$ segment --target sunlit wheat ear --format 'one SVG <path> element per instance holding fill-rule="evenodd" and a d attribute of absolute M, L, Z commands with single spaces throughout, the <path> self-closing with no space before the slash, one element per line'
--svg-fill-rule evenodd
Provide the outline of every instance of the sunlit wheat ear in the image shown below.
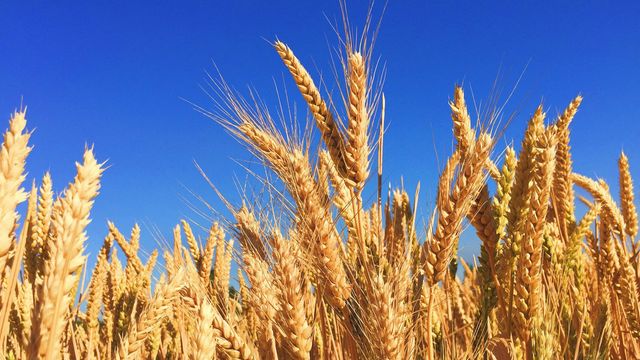
<path fill-rule="evenodd" d="M 302 247 L 313 255 L 316 263 L 314 264 L 322 280 L 327 282 L 326 294 L 333 305 L 339 308 L 343 307 L 350 292 L 350 287 L 342 261 L 341 252 L 341 242 L 327 208 L 324 204 L 312 173 L 308 155 L 297 147 L 290 149 L 282 143 L 282 137 L 270 133 L 249 119 L 237 126 L 240 136 L 252 146 L 268 163 L 271 168 L 280 178 L 295 201 L 301 224 L 307 233 L 302 242 Z M 239 118 L 245 117 L 246 113 L 241 109 L 237 109 Z"/>
<path fill-rule="evenodd" d="M 202 253 L 201 260 L 198 265 L 198 269 L 199 275 L 203 284 L 207 286 L 210 285 L 210 276 L 212 269 L 213 257 L 215 249 L 221 238 L 224 238 L 224 233 L 217 222 L 214 222 L 209 231 L 209 232 L 204 249 Z"/>
<path fill-rule="evenodd" d="M 506 235 L 506 226 L 508 221 L 509 205 L 511 198 L 511 191 L 514 181 L 517 159 L 515 151 L 512 147 L 508 147 L 505 151 L 505 157 L 503 166 L 500 174 L 500 178 L 496 185 L 496 193 L 493 199 L 493 204 L 496 214 L 497 227 L 496 231 L 500 239 L 504 239 Z"/>
<path fill-rule="evenodd" d="M 31 233 L 31 238 L 27 245 L 25 252 L 26 266 L 32 269 L 29 273 L 30 280 L 33 284 L 42 282 L 42 278 L 44 271 L 44 265 L 49 253 L 49 245 L 47 242 L 49 234 L 53 204 L 53 193 L 51 176 L 48 172 L 43 176 L 39 191 L 36 221 Z"/>
<path fill-rule="evenodd" d="M 108 224 L 109 232 L 118 245 L 123 251 L 127 258 L 127 265 L 133 267 L 137 274 L 143 271 L 143 267 L 142 263 L 137 254 L 137 249 L 129 243 L 122 233 L 118 229 L 113 222 L 109 221 Z"/>
<path fill-rule="evenodd" d="M 407 327 L 408 305 L 405 301 L 408 294 L 408 283 L 403 285 L 403 278 L 407 275 L 408 263 L 398 264 L 398 269 L 391 269 L 388 265 L 381 269 L 366 269 L 372 276 L 370 287 L 367 291 L 365 296 L 368 303 L 363 305 L 367 311 L 364 328 L 369 332 L 368 336 L 372 342 L 372 347 L 376 358 L 395 359 L 400 359 L 408 355 L 403 353 L 406 347 L 401 341 L 406 335 Z"/>
<path fill-rule="evenodd" d="M 361 191 L 369 174 L 369 158 L 368 129 L 370 121 L 367 96 L 369 91 L 367 81 L 366 65 L 365 60 L 361 54 L 357 52 L 349 55 L 348 62 L 349 76 L 348 117 L 347 138 L 345 156 L 347 167 L 347 172 L 349 177 L 359 191 Z"/>
<path fill-rule="evenodd" d="M 217 339 L 217 343 L 222 352 L 228 355 L 231 359 L 250 360 L 257 359 L 255 352 L 243 337 L 234 330 L 231 327 L 219 314 L 214 313 L 213 320 L 213 326 Z"/>
<path fill-rule="evenodd" d="M 297 86 L 307 103 L 319 129 L 329 152 L 340 173 L 345 175 L 347 170 L 345 158 L 345 141 L 338 124 L 334 118 L 326 103 L 322 98 L 318 89 L 306 69 L 305 69 L 289 47 L 280 41 L 276 41 L 274 45 L 276 50 L 291 74 Z"/>
<path fill-rule="evenodd" d="M 197 314 L 195 331 L 191 334 L 192 344 L 193 360 L 209 360 L 215 357 L 215 341 L 211 341 L 215 338 L 215 333 L 212 324 L 215 316 L 213 307 L 208 300 L 204 299 L 198 304 L 198 310 Z"/>
<path fill-rule="evenodd" d="M 249 252 L 244 254 L 244 267 L 251 285 L 248 302 L 250 302 L 260 319 L 266 324 L 273 322 L 276 314 L 280 309 L 279 303 L 277 302 L 278 288 L 276 285 L 273 272 L 269 271 L 269 263 Z"/>
<path fill-rule="evenodd" d="M 217 308 L 224 316 L 229 309 L 229 290 L 230 270 L 232 258 L 233 240 L 230 240 L 227 244 L 223 232 L 217 238 L 216 251 L 214 265 L 214 272 L 215 276 L 213 282 Z"/>
<path fill-rule="evenodd" d="M 122 268 L 118 258 L 117 249 L 114 247 L 111 257 L 105 276 L 104 283 L 103 299 L 102 301 L 104 309 L 103 314 L 103 332 L 102 334 L 108 346 L 102 348 L 102 353 L 110 354 L 112 349 L 113 341 L 115 314 L 116 303 L 120 295 L 121 289 L 121 283 L 120 285 Z"/>
<path fill-rule="evenodd" d="M 450 250 L 453 246 L 453 239 L 450 234 L 452 231 L 449 218 L 453 212 L 453 204 L 450 198 L 450 192 L 459 160 L 459 152 L 455 152 L 448 160 L 439 180 L 437 196 L 437 206 L 438 214 L 442 214 L 442 216 L 438 215 L 438 220 L 434 236 L 428 237 L 424 244 L 424 268 L 427 284 L 433 285 L 442 279 L 446 266 L 448 266 L 448 258 Z"/>
<path fill-rule="evenodd" d="M 527 223 L 527 219 L 530 209 L 530 196 L 535 193 L 531 191 L 532 179 L 535 173 L 533 170 L 536 165 L 537 143 L 545 132 L 544 123 L 545 115 L 540 104 L 536 110 L 529 122 L 522 142 L 522 146 L 513 177 L 513 184 L 511 185 L 510 198 L 506 214 L 505 239 L 505 248 L 499 264 L 500 281 L 505 285 L 502 293 L 503 301 L 498 312 L 501 322 L 509 326 L 501 331 L 508 333 L 514 331 L 511 327 L 513 319 L 514 301 L 516 294 L 514 286 L 516 285 L 516 264 L 521 253 L 522 239 L 527 236 L 523 227 Z"/>
<path fill-rule="evenodd" d="M 103 245 L 98 254 L 97 261 L 90 280 L 89 295 L 86 312 L 87 318 L 87 327 L 88 343 L 85 357 L 91 358 L 95 358 L 94 350 L 98 345 L 100 341 L 98 332 L 99 332 L 100 321 L 99 317 L 104 297 L 105 285 L 109 268 L 108 258 L 111 252 L 112 240 L 111 234 L 105 238 Z"/>
<path fill-rule="evenodd" d="M 54 215 L 52 225 L 55 230 L 55 238 L 50 247 L 50 257 L 45 264 L 44 283 L 38 288 L 38 300 L 36 305 L 35 318 L 32 325 L 30 351 L 32 355 L 47 359 L 57 358 L 62 346 L 61 340 L 64 329 L 68 322 L 68 309 L 73 300 L 71 296 L 79 276 L 79 271 L 85 259 L 83 255 L 84 244 L 87 237 L 85 229 L 90 221 L 89 214 L 91 207 L 100 187 L 100 178 L 103 171 L 103 165 L 98 163 L 93 154 L 93 149 L 86 149 L 84 155 L 82 164 L 76 164 L 77 172 L 75 179 L 64 192 L 61 202 L 61 212 Z"/>
<path fill-rule="evenodd" d="M 191 255 L 195 262 L 199 262 L 201 258 L 200 249 L 196 239 L 194 235 L 190 225 L 186 220 L 181 220 L 181 225 L 184 232 L 189 251 Z"/>
<path fill-rule="evenodd" d="M 491 283 L 496 275 L 496 261 L 497 249 L 499 238 L 497 230 L 495 211 L 490 199 L 488 186 L 484 185 L 470 210 L 468 217 L 475 228 L 479 239 L 482 241 L 480 259 L 481 271 Z"/>
<path fill-rule="evenodd" d="M 583 242 L 593 224 L 600 212 L 600 206 L 596 201 L 589 209 L 576 225 L 574 229 L 570 235 L 569 242 L 566 249 L 566 261 L 568 262 L 567 266 L 579 266 L 580 262 L 581 262 L 579 258 Z"/>
<path fill-rule="evenodd" d="M 211 350 L 208 345 L 212 345 L 216 347 L 220 355 L 233 359 L 248 360 L 259 359 L 254 350 L 243 336 L 236 331 L 221 315 L 203 294 L 203 289 L 199 286 L 188 280 L 181 281 L 185 286 L 178 291 L 181 298 L 181 311 L 191 312 L 196 318 L 196 325 L 203 328 L 204 334 L 190 334 L 192 343 L 196 346 L 196 353 L 200 354 L 203 353 L 209 354 Z M 213 336 L 207 339 L 206 335 Z M 193 275 L 187 272 L 187 276 Z M 207 344 L 202 343 L 206 340 Z"/>
<path fill-rule="evenodd" d="M 16 303 L 16 314 L 19 321 L 17 325 L 14 323 L 15 331 L 19 334 L 16 334 L 20 345 L 24 348 L 28 347 L 31 327 L 32 314 L 34 306 L 34 301 L 33 284 L 25 280 L 22 285 L 18 287 Z"/>
<path fill-rule="evenodd" d="M 492 147 L 492 138 L 487 134 L 481 134 L 474 146 L 463 163 L 460 164 L 456 179 L 453 182 L 453 176 L 456 169 L 455 165 L 458 161 L 459 152 L 454 153 L 447 164 L 439 183 L 437 206 L 438 216 L 438 221 L 432 240 L 425 242 L 426 258 L 425 267 L 428 283 L 435 284 L 444 279 L 445 271 L 452 259 L 454 249 L 457 245 L 462 227 L 462 222 L 469 212 L 486 179 L 483 172 Z"/>
<path fill-rule="evenodd" d="M 582 101 L 582 96 L 577 96 L 568 106 L 558 118 L 555 124 L 557 142 L 556 161 L 556 165 L 553 183 L 553 191 L 554 201 L 558 210 L 560 220 L 562 225 L 570 224 L 575 221 L 574 208 L 574 194 L 571 177 L 572 169 L 571 148 L 569 144 L 570 134 L 569 127 Z"/>
<path fill-rule="evenodd" d="M 503 166 L 501 170 L 499 179 L 496 185 L 496 193 L 493 199 L 493 208 L 495 212 L 496 224 L 496 233 L 501 241 L 496 259 L 496 277 L 498 305 L 496 313 L 499 321 L 503 323 L 508 322 L 508 305 L 505 303 L 510 295 L 512 278 L 512 268 L 515 261 L 514 256 L 516 250 L 514 246 L 512 237 L 508 236 L 507 229 L 509 225 L 509 219 L 514 218 L 510 211 L 510 206 L 512 198 L 512 190 L 516 174 L 516 169 L 518 161 L 515 151 L 512 147 L 508 147 L 505 152 L 505 157 Z"/>
<path fill-rule="evenodd" d="M 261 238 L 261 231 L 260 224 L 251 211 L 244 205 L 234 214 L 236 221 L 236 229 L 244 252 L 255 252 L 260 258 L 265 259 L 267 255 L 263 240 Z"/>
<path fill-rule="evenodd" d="M 498 244 L 500 239 L 497 230 L 497 220 L 494 207 L 489 196 L 489 186 L 485 184 L 479 194 L 470 210 L 468 217 L 475 228 L 478 237 L 481 241 L 480 254 L 478 260 L 480 277 L 482 285 L 481 290 L 482 299 L 479 305 L 480 308 L 477 317 L 476 323 L 473 330 L 473 340 L 474 348 L 477 349 L 485 338 L 488 332 L 488 325 L 490 313 L 498 300 L 497 289 L 500 285 L 498 278 L 496 262 Z"/>
<path fill-rule="evenodd" d="M 638 232 L 638 217 L 634 201 L 635 197 L 633 185 L 628 158 L 626 156 L 623 151 L 620 156 L 618 164 L 619 171 L 620 196 L 622 213 L 625 223 L 625 231 L 631 238 L 635 238 Z"/>
<path fill-rule="evenodd" d="M 278 315 L 278 323 L 284 334 L 288 347 L 288 352 L 293 359 L 309 359 L 312 342 L 312 329 L 307 319 L 307 312 L 305 300 L 305 293 L 309 290 L 302 277 L 299 266 L 299 262 L 296 258 L 290 241 L 286 240 L 278 233 L 274 233 L 272 238 L 273 254 L 275 263 L 274 268 L 275 279 L 279 289 L 278 293 L 281 310 Z"/>
<path fill-rule="evenodd" d="M 530 208 L 525 219 L 522 219 L 522 235 L 517 273 L 514 299 L 515 307 L 514 311 L 516 328 L 520 341 L 526 343 L 530 341 L 531 332 L 540 314 L 540 290 L 542 286 L 542 280 L 540 272 L 542 251 L 543 231 L 547 213 L 555 163 L 555 153 L 556 149 L 555 134 L 548 130 L 539 135 L 530 154 L 534 157 L 532 164 L 532 175 L 526 194 L 526 202 Z"/>
<path fill-rule="evenodd" d="M 24 276 L 27 277 L 33 284 L 34 275 L 31 273 L 37 272 L 34 261 L 31 260 L 34 258 L 33 251 L 32 235 L 37 225 L 37 200 L 38 196 L 36 183 L 34 179 L 31 187 L 31 191 L 29 193 L 27 203 L 27 207 L 25 223 L 25 227 L 28 233 L 23 256 L 24 270 Z"/>
<path fill-rule="evenodd" d="M 608 189 L 604 187 L 598 182 L 585 176 L 574 173 L 572 175 L 572 179 L 575 184 L 583 188 L 590 193 L 601 206 L 602 208 L 602 214 L 604 217 L 606 222 L 608 222 L 618 234 L 624 234 L 625 224 L 624 218 L 617 204 L 611 195 Z"/>
<path fill-rule="evenodd" d="M 329 178 L 333 188 L 333 195 L 331 199 L 334 204 L 337 208 L 348 227 L 349 233 L 353 240 L 362 243 L 366 240 L 367 234 L 362 221 L 363 214 L 359 202 L 355 199 L 353 194 L 344 178 L 338 172 L 328 152 L 323 150 L 319 155 L 319 161 L 325 167 Z"/>
<path fill-rule="evenodd" d="M 449 103 L 451 110 L 451 115 L 453 122 L 453 131 L 454 137 L 457 141 L 457 147 L 463 158 L 472 146 L 475 139 L 475 130 L 473 130 L 469 113 L 466 104 L 462 87 L 456 86 L 454 90 L 454 100 Z"/>
<path fill-rule="evenodd" d="M 179 292 L 185 285 L 184 273 L 179 273 L 168 284 L 159 284 L 153 297 L 148 305 L 141 314 L 137 322 L 133 322 L 126 339 L 123 339 L 119 350 L 121 358 L 138 358 L 142 357 L 144 344 L 148 336 L 159 326 L 161 326 L 162 320 L 169 315 L 170 309 L 178 298 Z"/>
<path fill-rule="evenodd" d="M 616 274 L 617 282 L 613 284 L 615 291 L 622 301 L 625 316 L 632 334 L 636 339 L 640 339 L 640 316 L 639 299 L 636 279 L 637 279 L 635 271 L 625 252 L 619 255 L 620 263 L 620 267 Z"/>
<path fill-rule="evenodd" d="M 27 143 L 31 134 L 25 130 L 26 124 L 26 109 L 13 114 L 9 123 L 9 128 L 4 134 L 2 146 L 0 153 L 0 273 L 4 272 L 7 263 L 9 250 L 13 243 L 12 234 L 17 217 L 16 209 L 17 205 L 26 200 L 27 194 L 21 186 L 25 178 L 24 170 L 26 158 L 31 150 Z"/>

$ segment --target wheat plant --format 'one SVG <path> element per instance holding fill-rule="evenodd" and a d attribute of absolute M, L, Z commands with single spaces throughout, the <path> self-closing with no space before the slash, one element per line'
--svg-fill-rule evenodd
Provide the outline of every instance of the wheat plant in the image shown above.
<path fill-rule="evenodd" d="M 142 234 L 137 224 L 127 236 L 113 223 L 106 224 L 106 236 L 92 269 L 83 269 L 87 240 L 86 229 L 105 165 L 96 160 L 92 147 L 86 149 L 74 180 L 57 196 L 49 174 L 25 190 L 25 162 L 30 150 L 25 110 L 12 114 L 0 154 L 0 357 L 7 359 L 421 359 L 628 359 L 640 357 L 638 223 L 629 161 L 623 153 L 618 161 L 620 194 L 612 194 L 606 182 L 573 172 L 569 129 L 583 98 L 577 96 L 557 117 L 548 117 L 541 104 L 532 114 L 520 146 L 499 148 L 493 127 L 498 119 L 472 119 L 462 87 L 456 85 L 450 105 L 455 147 L 439 176 L 436 202 L 425 230 L 416 216 L 418 199 L 401 187 L 382 192 L 385 99 L 380 92 L 369 45 L 363 40 L 345 42 L 342 66 L 344 81 L 343 92 L 326 97 L 290 47 L 280 40 L 272 44 L 309 108 L 310 120 L 317 128 L 322 144 L 316 149 L 311 136 L 297 134 L 298 123 L 283 129 L 276 125 L 276 119 L 256 97 L 243 97 L 220 79 L 211 84 L 217 100 L 216 111 L 203 111 L 239 140 L 267 167 L 269 179 L 262 184 L 268 195 L 229 205 L 233 218 L 211 223 L 207 234 L 200 234 L 183 220 L 173 230 L 173 246 L 159 247 L 144 262 L 139 255 Z M 458 256 L 460 235 L 467 228 L 474 228 L 481 245 L 479 256 L 472 260 Z M 88 276 L 88 287 L 78 286 L 84 270 Z M 364 195 L 366 187 L 377 188 L 377 197 Z M 27 212 L 19 215 L 16 208 L 27 201 Z M 239 263 L 239 274 L 232 274 L 232 261 Z"/>

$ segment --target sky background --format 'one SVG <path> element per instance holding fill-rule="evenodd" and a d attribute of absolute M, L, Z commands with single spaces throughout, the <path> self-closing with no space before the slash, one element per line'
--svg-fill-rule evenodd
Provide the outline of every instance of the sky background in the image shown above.
<path fill-rule="evenodd" d="M 28 105 L 28 128 L 36 130 L 31 140 L 35 147 L 28 160 L 28 183 L 51 170 L 56 191 L 61 191 L 75 174 L 74 161 L 80 160 L 85 144 L 94 144 L 96 156 L 110 164 L 92 214 L 87 250 L 93 259 L 107 231 L 106 219 L 113 220 L 126 233 L 136 221 L 141 223 L 143 252 L 156 247 L 155 227 L 166 237 L 181 218 L 201 220 L 183 198 L 193 200 L 190 191 L 200 195 L 225 214 L 224 207 L 193 165 L 196 159 L 219 189 L 236 205 L 240 200 L 237 182 L 243 183 L 247 177 L 243 166 L 254 166 L 246 149 L 213 122 L 195 111 L 183 98 L 209 109 L 214 105 L 201 88 L 207 84 L 206 72 L 215 72 L 214 62 L 228 83 L 242 91 L 252 85 L 275 110 L 275 85 L 288 88 L 303 121 L 307 110 L 269 41 L 278 38 L 288 43 L 314 76 L 323 74 L 330 89 L 335 89 L 330 64 L 338 42 L 331 25 L 341 18 L 338 1 L 133 1 L 40 2 L 8 0 L 0 2 L 3 24 L 0 34 L 0 112 L 7 121 L 11 112 L 22 104 Z M 640 121 L 640 3 L 634 1 L 602 2 L 480 2 L 390 1 L 385 13 L 374 53 L 386 66 L 387 131 L 385 139 L 385 181 L 398 185 L 402 175 L 406 189 L 412 194 L 418 181 L 422 184 L 420 205 L 423 220 L 433 205 L 438 170 L 444 158 L 451 153 L 452 135 L 448 104 L 455 83 L 464 83 L 469 104 L 488 102 L 496 78 L 503 99 L 520 82 L 505 111 L 515 116 L 500 143 L 519 142 L 527 120 L 541 100 L 551 119 L 579 93 L 586 98 L 571 128 L 575 171 L 606 179 L 617 194 L 617 159 L 622 149 L 627 153 L 636 179 L 640 179 Z M 356 0 L 349 3 L 351 24 L 361 29 L 369 2 Z M 468 230 L 460 250 L 465 257 L 478 251 L 477 243 Z"/>

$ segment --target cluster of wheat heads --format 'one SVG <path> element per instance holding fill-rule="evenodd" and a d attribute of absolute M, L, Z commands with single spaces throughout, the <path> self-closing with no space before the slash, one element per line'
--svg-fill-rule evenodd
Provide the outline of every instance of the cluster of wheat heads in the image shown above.
<path fill-rule="evenodd" d="M 163 249 L 162 276 L 155 278 L 157 249 L 144 262 L 139 255 L 141 231 L 136 225 L 127 237 L 111 222 L 91 273 L 87 287 L 79 291 L 89 214 L 104 166 L 95 160 L 92 149 L 85 150 L 83 161 L 77 165 L 77 176 L 59 196 L 55 196 L 49 174 L 28 193 L 23 188 L 25 160 L 30 151 L 24 111 L 13 114 L 0 153 L 0 357 L 11 359 L 364 359 L 519 358 L 552 359 L 637 358 L 640 354 L 638 224 L 628 160 L 622 153 L 619 160 L 620 200 L 617 204 L 606 183 L 572 172 L 569 126 L 582 100 L 579 96 L 554 120 L 548 121 L 541 105 L 529 121 L 519 152 L 510 147 L 496 152 L 494 136 L 481 126 L 473 126 L 462 88 L 456 87 L 450 106 L 456 145 L 439 178 L 435 206 L 427 229 L 416 229 L 416 202 L 403 189 L 381 192 L 384 100 L 374 89 L 370 58 L 366 50 L 348 46 L 343 64 L 346 85 L 342 96 L 325 98 L 291 49 L 279 40 L 274 45 L 308 106 L 323 143 L 318 151 L 311 151 L 308 138 L 278 129 L 265 107 L 240 97 L 220 82 L 221 110 L 211 115 L 248 146 L 278 178 L 283 190 L 270 190 L 267 204 L 232 206 L 233 220 L 213 224 L 202 241 L 185 220 L 174 228 L 173 248 Z M 456 254 L 460 235 L 470 223 L 482 244 L 479 257 L 470 265 Z M 378 197 L 363 196 L 375 151 L 377 155 Z M 240 263 L 236 291 L 230 291 L 232 261 Z M 21 222 L 16 207 L 25 200 L 29 204 Z M 340 116 L 336 104 L 341 100 L 346 108 Z M 575 196 L 576 186 L 590 196 Z"/>

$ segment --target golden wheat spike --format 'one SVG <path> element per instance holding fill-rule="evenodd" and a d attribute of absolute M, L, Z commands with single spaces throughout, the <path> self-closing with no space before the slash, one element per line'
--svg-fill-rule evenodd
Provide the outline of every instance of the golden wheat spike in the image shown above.
<path fill-rule="evenodd" d="M 304 360 L 310 359 L 309 353 L 312 346 L 312 328 L 309 324 L 306 316 L 308 304 L 305 301 L 305 294 L 308 290 L 305 285 L 299 267 L 298 263 L 291 248 L 291 243 L 283 238 L 280 234 L 276 233 L 272 236 L 273 254 L 275 263 L 274 268 L 275 277 L 279 287 L 280 291 L 278 291 L 281 310 L 277 319 L 279 324 L 283 331 L 286 343 L 288 344 L 288 353 L 292 358 Z"/>
<path fill-rule="evenodd" d="M 348 120 L 347 137 L 345 155 L 348 176 L 355 185 L 358 191 L 361 191 L 369 175 L 369 158 L 368 129 L 370 122 L 367 96 L 369 91 L 367 83 L 367 71 L 366 59 L 358 52 L 349 55 L 348 62 L 349 75 Z"/>
<path fill-rule="evenodd" d="M 55 239 L 50 248 L 50 257 L 45 265 L 44 282 L 38 289 L 38 299 L 36 307 L 36 319 L 32 325 L 30 351 L 33 356 L 37 356 L 47 359 L 57 358 L 62 346 L 61 338 L 68 321 L 67 311 L 73 300 L 70 295 L 75 291 L 74 287 L 79 277 L 79 271 L 85 259 L 83 252 L 84 243 L 87 237 L 85 229 L 89 222 L 89 212 L 100 187 L 100 178 L 104 167 L 96 161 L 92 149 L 85 149 L 82 164 L 76 164 L 77 174 L 75 179 L 66 190 L 61 201 L 62 211 L 54 217 L 52 225 L 55 230 Z"/>
<path fill-rule="evenodd" d="M 472 127 L 470 118 L 465 101 L 463 88 L 457 85 L 454 90 L 454 100 L 449 103 L 451 110 L 451 115 L 453 122 L 453 129 L 454 137 L 457 142 L 457 147 L 463 158 L 472 147 L 475 140 L 475 131 Z"/>
<path fill-rule="evenodd" d="M 276 50 L 293 77 L 300 91 L 307 103 L 316 121 L 317 126 L 320 130 L 322 137 L 333 160 L 341 174 L 346 175 L 347 168 L 344 153 L 345 141 L 338 124 L 335 120 L 326 103 L 322 98 L 320 93 L 306 69 L 305 69 L 289 47 L 280 41 L 276 41 L 274 45 Z"/>
<path fill-rule="evenodd" d="M 625 231 L 632 239 L 635 238 L 638 232 L 638 216 L 634 202 L 635 196 L 633 188 L 633 183 L 630 171 L 629 162 L 624 152 L 622 152 L 618 161 L 619 169 L 620 195 L 622 215 L 625 222 Z"/>
<path fill-rule="evenodd" d="M 518 265 L 514 298 L 514 321 L 519 340 L 526 345 L 527 349 L 531 349 L 531 333 L 540 315 L 540 309 L 542 281 L 540 268 L 542 251 L 543 231 L 547 213 L 555 163 L 555 135 L 546 130 L 535 142 L 535 148 L 531 149 L 534 156 L 531 183 L 526 194 L 526 203 L 529 208 L 526 219 L 522 219 L 520 251 Z"/>
<path fill-rule="evenodd" d="M 4 139 L 0 153 L 0 271 L 4 271 L 8 258 L 8 252 L 13 243 L 12 234 L 17 217 L 16 210 L 17 205 L 26 200 L 27 194 L 21 186 L 25 178 L 24 171 L 26 157 L 32 149 L 27 145 L 31 134 L 25 131 L 26 123 L 26 109 L 13 114 L 9 123 L 9 128 L 4 134 Z"/>
<path fill-rule="evenodd" d="M 601 205 L 605 219 L 613 228 L 618 234 L 624 234 L 625 224 L 624 218 L 617 204 L 611 195 L 607 187 L 603 185 L 599 182 L 579 174 L 573 173 L 572 175 L 572 179 L 574 183 L 588 191 L 596 200 Z"/>
<path fill-rule="evenodd" d="M 574 193 L 571 178 L 572 168 L 571 149 L 569 144 L 570 134 L 569 126 L 579 107 L 582 101 L 582 96 L 577 96 L 568 106 L 558 118 L 555 125 L 557 142 L 556 163 L 553 184 L 553 194 L 555 198 L 554 202 L 558 210 L 559 218 L 560 223 L 568 230 L 568 225 L 572 225 L 575 220 L 574 209 Z"/>

